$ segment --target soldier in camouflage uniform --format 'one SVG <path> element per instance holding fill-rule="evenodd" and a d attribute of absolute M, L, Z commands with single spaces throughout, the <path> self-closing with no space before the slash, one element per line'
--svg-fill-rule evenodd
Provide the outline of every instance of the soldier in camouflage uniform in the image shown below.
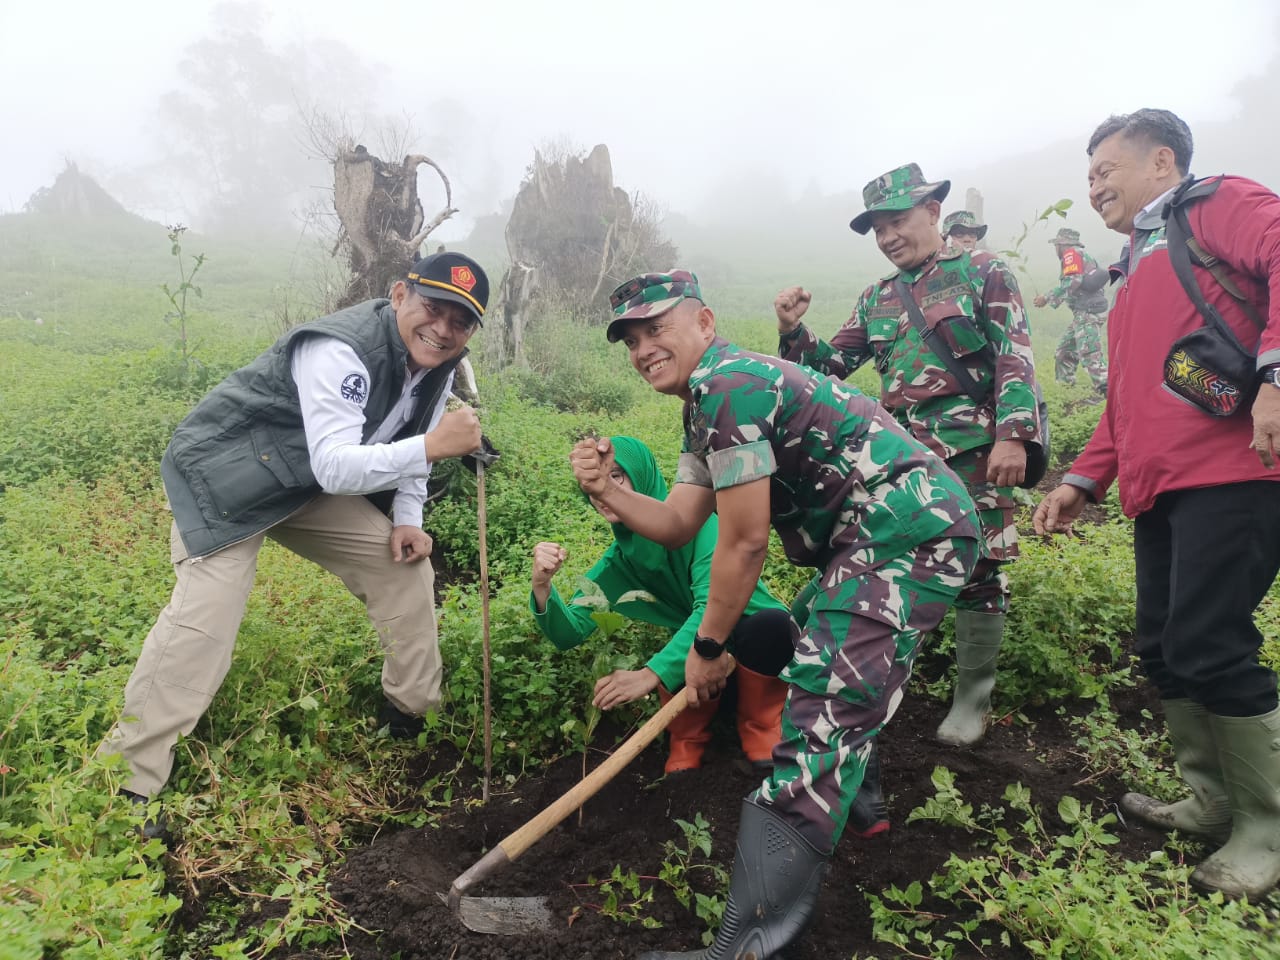
<path fill-rule="evenodd" d="M 715 322 L 692 273 L 677 271 L 640 276 L 615 290 L 608 338 L 626 343 L 633 366 L 658 392 L 683 397 L 685 436 L 675 486 L 662 502 L 610 482 L 608 441 L 583 440 L 571 456 L 578 484 L 642 536 L 672 548 L 688 539 L 714 510 L 719 528 L 705 613 L 685 667 L 686 694 L 701 701 L 720 695 L 732 665 L 724 647 L 749 595 L 741 586 L 756 583 L 766 555 L 771 524 L 792 563 L 817 569 L 794 658 L 780 675 L 789 685 L 774 771 L 744 803 L 729 899 L 715 943 L 703 956 L 771 958 L 799 933 L 813 912 L 824 871 L 860 787 L 871 742 L 899 705 L 921 638 L 940 621 L 969 576 L 981 550 L 974 508 L 961 480 L 874 402 L 853 388 L 783 360 L 743 350 L 716 336 Z M 651 960 L 687 955 L 656 953 Z"/>
<path fill-rule="evenodd" d="M 1104 332 L 1109 305 L 1105 290 L 1108 275 L 1084 249 L 1077 230 L 1063 227 L 1051 241 L 1060 260 L 1060 283 L 1046 295 L 1037 296 L 1033 302 L 1036 307 L 1057 307 L 1065 301 L 1072 312 L 1072 321 L 1055 349 L 1055 380 L 1065 383 L 1074 382 L 1077 365 L 1083 366 L 1100 397 L 1105 397 L 1108 373 Z"/>
<path fill-rule="evenodd" d="M 975 251 L 978 243 L 986 234 L 988 225 L 978 223 L 976 215 L 967 210 L 960 210 L 947 215 L 942 222 L 942 236 L 949 246 L 970 253 Z"/>
<path fill-rule="evenodd" d="M 928 183 L 917 164 L 905 165 L 877 178 L 864 188 L 865 211 L 850 224 L 861 235 L 874 228 L 877 243 L 897 269 L 862 292 L 851 317 L 828 342 L 820 339 L 800 321 L 812 298 L 800 286 L 782 290 L 775 302 L 782 357 L 842 379 L 871 359 L 881 375 L 881 403 L 913 437 L 943 459 L 964 480 L 979 511 L 987 553 L 956 602 L 957 681 L 952 708 L 936 733 L 943 742 L 965 746 L 978 742 L 986 732 L 1010 589 L 1001 565 L 1019 555 L 1012 488 L 1025 478 L 1026 444 L 1039 442 L 1035 373 L 1029 330 L 1016 283 L 1009 268 L 992 254 L 944 247 L 938 228 L 941 201 L 949 191 L 949 181 Z M 976 403 L 935 352 L 947 349 L 987 394 L 986 402 Z M 912 322 L 895 283 L 900 279 L 918 303 L 930 332 L 927 341 Z"/>

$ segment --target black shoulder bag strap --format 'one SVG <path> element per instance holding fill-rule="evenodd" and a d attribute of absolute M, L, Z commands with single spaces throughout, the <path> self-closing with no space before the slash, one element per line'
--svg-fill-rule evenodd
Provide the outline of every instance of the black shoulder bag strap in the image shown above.
<path fill-rule="evenodd" d="M 1256 350 L 1245 347 L 1222 318 L 1218 310 L 1207 302 L 1192 273 L 1192 255 L 1199 247 L 1191 233 L 1185 209 L 1180 205 L 1175 205 L 1166 220 L 1166 239 L 1168 254 L 1175 273 L 1188 297 L 1206 322 L 1245 353 L 1256 354 Z M 1239 301 L 1247 314 L 1260 330 L 1265 329 L 1265 323 L 1243 296 L 1239 296 Z M 1233 290 L 1234 285 L 1223 285 L 1234 298 L 1239 292 Z M 1222 282 L 1216 271 L 1214 276 Z M 1210 258 L 1217 265 L 1216 258 Z"/>
<path fill-rule="evenodd" d="M 922 340 L 956 379 L 969 397 L 977 404 L 982 404 L 987 401 L 990 391 L 984 390 L 945 344 L 937 345 L 933 339 L 937 334 L 937 330 L 929 328 L 922 311 L 911 290 L 899 274 L 894 281 L 896 290 L 907 309 L 910 321 L 919 334 Z"/>

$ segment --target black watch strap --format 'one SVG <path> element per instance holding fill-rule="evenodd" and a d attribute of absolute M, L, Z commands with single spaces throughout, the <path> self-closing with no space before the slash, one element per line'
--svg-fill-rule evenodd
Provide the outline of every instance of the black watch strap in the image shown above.
<path fill-rule="evenodd" d="M 699 635 L 694 637 L 693 648 L 698 656 L 706 660 L 713 660 L 719 658 L 725 651 L 725 644 L 711 638 Z"/>

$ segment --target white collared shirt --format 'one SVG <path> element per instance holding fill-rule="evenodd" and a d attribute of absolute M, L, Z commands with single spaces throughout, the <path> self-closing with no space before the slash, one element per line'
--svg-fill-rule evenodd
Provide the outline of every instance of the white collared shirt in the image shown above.
<path fill-rule="evenodd" d="M 336 338 L 325 336 L 304 337 L 295 348 L 291 360 L 291 373 L 297 386 L 312 471 L 324 492 L 336 495 L 356 495 L 396 489 L 392 510 L 392 524 L 421 527 L 431 467 L 422 435 L 395 441 L 390 440 L 410 419 L 426 370 L 412 371 L 406 379 L 401 396 L 365 444 L 363 440 L 369 373 L 351 346 Z M 441 418 L 452 383 L 451 373 L 426 429 L 433 430 Z"/>

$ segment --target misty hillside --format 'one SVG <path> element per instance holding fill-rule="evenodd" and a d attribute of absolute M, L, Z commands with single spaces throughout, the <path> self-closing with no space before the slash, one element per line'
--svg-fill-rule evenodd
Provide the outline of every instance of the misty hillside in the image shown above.
<path fill-rule="evenodd" d="M 864 171 L 841 193 L 821 195 L 812 187 L 796 197 L 789 192 L 781 175 L 724 183 L 695 212 L 671 211 L 666 224 L 686 262 L 733 283 L 763 281 L 807 283 L 805 277 L 847 276 L 846 307 L 861 287 L 890 270 L 870 237 L 859 237 L 848 228 L 848 221 L 863 209 L 862 184 L 883 171 Z M 1106 262 L 1118 255 L 1123 238 L 1105 228 L 1088 203 L 1086 145 L 1093 128 L 1086 128 L 1039 147 L 977 167 L 925 168 L 927 177 L 953 181 L 943 212 L 962 208 L 968 187 L 983 193 L 988 249 L 1006 248 L 1041 210 L 1065 197 L 1074 201 L 1067 217 L 1040 224 L 1023 244 L 1033 287 L 1054 282 L 1058 265 L 1049 240 L 1061 225 L 1079 229 L 1088 250 Z M 1280 130 L 1275 126 L 1276 91 L 1280 89 L 1280 60 L 1274 60 L 1263 74 L 1238 84 L 1233 93 L 1238 106 L 1233 115 L 1212 123 L 1191 123 L 1196 145 L 1191 171 L 1199 177 L 1226 172 L 1250 177 L 1280 190 Z M 1114 106 L 1103 106 L 1099 122 L 1110 112 L 1125 112 L 1146 105 L 1117 97 Z"/>

